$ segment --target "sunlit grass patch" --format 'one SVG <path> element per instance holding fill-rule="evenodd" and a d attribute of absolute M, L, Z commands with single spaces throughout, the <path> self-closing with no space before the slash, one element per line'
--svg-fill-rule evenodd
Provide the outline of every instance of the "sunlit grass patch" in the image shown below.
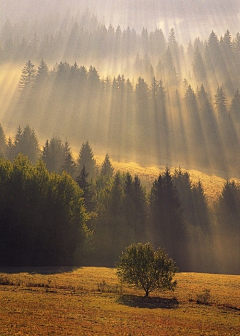
<path fill-rule="evenodd" d="M 175 292 L 154 292 L 147 300 L 141 291 L 134 290 L 126 286 L 121 287 L 122 292 L 118 292 L 119 285 L 115 269 L 87 267 L 77 269 L 71 268 L 66 270 L 58 268 L 40 269 L 31 269 L 31 273 L 17 269 L 8 273 L 0 273 L 0 277 L 5 279 L 11 285 L 0 285 L 0 298 L 1 302 L 0 317 L 0 331 L 4 336 L 27 335 L 96 335 L 193 335 L 238 335 L 240 312 L 240 276 L 191 273 L 180 273 L 176 274 L 178 285 Z M 197 296 L 203 294 L 205 289 L 210 289 L 209 304 L 197 304 Z M 43 284 L 45 287 L 37 286 Z"/>

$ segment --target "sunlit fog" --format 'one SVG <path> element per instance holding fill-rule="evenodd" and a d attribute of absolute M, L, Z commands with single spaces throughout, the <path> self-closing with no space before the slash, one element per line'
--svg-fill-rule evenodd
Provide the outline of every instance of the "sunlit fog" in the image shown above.
<path fill-rule="evenodd" d="M 19 167 L 27 163 L 14 161 L 19 153 L 25 154 L 34 165 L 41 159 L 49 172 L 61 173 L 65 170 L 83 188 L 79 181 L 85 176 L 89 183 L 94 202 L 85 199 L 86 212 L 95 214 L 86 218 L 86 225 L 93 236 L 94 251 L 87 257 L 85 262 L 100 265 L 113 265 L 122 249 L 131 242 L 150 241 L 156 246 L 163 245 L 184 270 L 196 270 L 212 272 L 238 272 L 239 258 L 237 251 L 239 226 L 240 186 L 240 50 L 240 2 L 236 0 L 115 0 L 40 0 L 0 0 L 0 153 L 2 158 L 9 160 Z M 112 167 L 110 159 L 119 164 L 131 162 L 142 167 L 153 167 L 161 175 L 149 177 L 142 172 L 141 181 L 132 167 L 131 174 Z M 222 184 L 213 200 L 205 193 L 201 178 L 203 173 L 208 175 L 210 186 L 214 177 L 222 179 Z M 92 166 L 83 160 L 83 150 L 87 148 L 89 154 L 99 157 Z M 188 170 L 199 171 L 199 179 L 191 180 Z M 130 187 L 139 193 L 137 200 L 131 198 Z M 56 160 L 50 154 L 59 150 L 60 154 Z M 109 179 L 103 177 L 105 169 L 111 172 Z M 19 260 L 13 258 L 13 263 L 22 264 Z M 39 261 L 43 266 L 45 260 L 43 256 Z M 26 265 L 35 263 L 28 258 Z M 86 177 L 81 171 L 86 168 Z"/>

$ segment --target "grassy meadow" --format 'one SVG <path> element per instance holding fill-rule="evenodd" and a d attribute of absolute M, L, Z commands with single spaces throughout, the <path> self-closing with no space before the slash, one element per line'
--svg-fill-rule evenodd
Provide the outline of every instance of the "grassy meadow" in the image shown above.
<path fill-rule="evenodd" d="M 177 289 L 173 292 L 151 293 L 149 298 L 145 298 L 143 292 L 122 286 L 118 283 L 115 269 L 103 268 L 86 267 L 77 269 L 67 268 L 9 269 L 0 269 L 0 336 L 29 335 L 65 335 L 123 335 L 127 336 L 140 335 L 209 335 L 232 336 L 240 335 L 240 276 L 191 273 L 178 273 L 176 276 L 178 283 Z"/>

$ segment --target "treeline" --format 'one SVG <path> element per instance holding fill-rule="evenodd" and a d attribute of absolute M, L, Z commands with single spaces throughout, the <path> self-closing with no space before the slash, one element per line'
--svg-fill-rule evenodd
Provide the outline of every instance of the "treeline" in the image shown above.
<path fill-rule="evenodd" d="M 164 82 L 153 77 L 150 86 L 141 76 L 135 83 L 121 75 L 113 78 L 100 78 L 96 69 L 92 66 L 88 69 L 83 66 L 71 65 L 66 62 L 57 64 L 51 71 L 43 59 L 37 67 L 29 60 L 23 68 L 19 84 L 21 95 L 14 114 L 24 121 L 35 125 L 38 119 L 37 131 L 47 133 L 59 130 L 73 142 L 79 141 L 80 137 L 88 138 L 91 142 L 118 154 L 127 153 L 147 162 L 175 165 L 188 160 L 188 166 L 192 168 L 210 169 L 214 172 L 223 172 L 228 176 L 239 176 L 238 165 L 239 152 L 240 96 L 238 89 L 228 101 L 225 89 L 221 86 L 217 88 L 213 96 L 208 93 L 206 87 L 202 84 L 195 91 L 186 79 L 179 88 L 166 86 Z"/>
<path fill-rule="evenodd" d="M 82 196 L 82 191 L 69 175 L 63 173 L 61 176 L 54 173 L 49 173 L 41 161 L 34 166 L 28 161 L 27 157 L 20 155 L 12 162 L 0 159 L 0 183 L 1 187 L 0 198 L 0 266 L 36 266 L 59 265 L 70 265 L 76 262 L 76 253 L 85 253 L 83 247 L 87 234 L 87 229 L 86 225 L 87 217 Z"/>
<path fill-rule="evenodd" d="M 68 60 L 72 62 L 76 61 L 81 64 L 96 64 L 101 72 L 110 73 L 109 64 L 120 73 L 125 73 L 126 77 L 139 76 L 146 78 L 149 83 L 153 76 L 164 81 L 165 85 L 180 85 L 185 78 L 190 82 L 212 86 L 224 85 L 229 94 L 233 94 L 238 87 L 240 79 L 238 70 L 240 62 L 240 34 L 238 33 L 233 38 L 228 29 L 222 36 L 218 36 L 213 30 L 210 34 L 208 39 L 202 39 L 198 36 L 186 46 L 179 43 L 176 39 L 174 29 L 170 31 L 169 35 L 165 36 L 162 30 L 148 31 L 145 27 L 140 34 L 130 27 L 123 29 L 119 26 L 115 29 L 111 24 L 107 27 L 93 14 L 89 10 L 72 17 L 68 12 L 62 20 L 55 16 L 54 25 L 50 17 L 47 22 L 34 22 L 34 27 L 29 28 L 27 22 L 12 25 L 8 19 L 2 29 L 0 50 L 2 62 L 23 62 L 28 58 L 37 61 L 42 58 L 51 63 L 57 60 Z"/>
<path fill-rule="evenodd" d="M 144 188 L 139 178 L 128 173 L 115 172 L 107 154 L 101 166 L 97 166 L 92 149 L 88 142 L 82 144 L 77 161 L 67 159 L 66 151 L 63 159 L 64 147 L 60 139 L 54 138 L 46 142 L 38 157 L 40 161 L 33 165 L 17 151 L 17 142 L 12 141 L 17 156 L 12 162 L 3 157 L 0 162 L 0 238 L 1 242 L 0 253 L 1 266 L 86 265 L 113 266 L 124 248 L 131 243 L 150 241 L 155 247 L 160 246 L 165 247 L 170 256 L 175 260 L 182 271 L 193 271 L 239 273 L 239 257 L 238 253 L 239 239 L 238 235 L 240 218 L 239 206 L 240 198 L 240 186 L 233 181 L 227 181 L 214 206 L 209 207 L 201 182 L 193 184 L 188 173 L 177 168 L 172 174 L 167 167 L 153 183 L 149 191 Z M 21 133 L 18 129 L 16 137 L 28 130 L 35 134 L 27 125 Z M 71 162 L 72 170 L 67 168 L 66 162 Z M 68 144 L 68 155 L 72 151 Z M 24 145 L 20 148 L 24 151 Z"/>

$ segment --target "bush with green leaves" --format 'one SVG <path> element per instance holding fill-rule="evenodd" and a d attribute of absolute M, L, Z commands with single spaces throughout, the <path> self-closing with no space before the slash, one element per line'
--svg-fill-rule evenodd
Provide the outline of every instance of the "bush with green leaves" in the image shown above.
<path fill-rule="evenodd" d="M 177 282 L 173 281 L 173 277 L 178 270 L 178 269 L 174 261 L 166 254 L 165 250 L 159 247 L 155 252 L 150 243 L 143 244 L 139 243 L 137 244 L 133 244 L 127 247 L 123 253 L 117 266 L 117 276 L 122 283 L 126 283 L 138 289 L 144 289 L 146 297 L 151 292 L 155 290 L 174 290 L 176 286 Z"/>

